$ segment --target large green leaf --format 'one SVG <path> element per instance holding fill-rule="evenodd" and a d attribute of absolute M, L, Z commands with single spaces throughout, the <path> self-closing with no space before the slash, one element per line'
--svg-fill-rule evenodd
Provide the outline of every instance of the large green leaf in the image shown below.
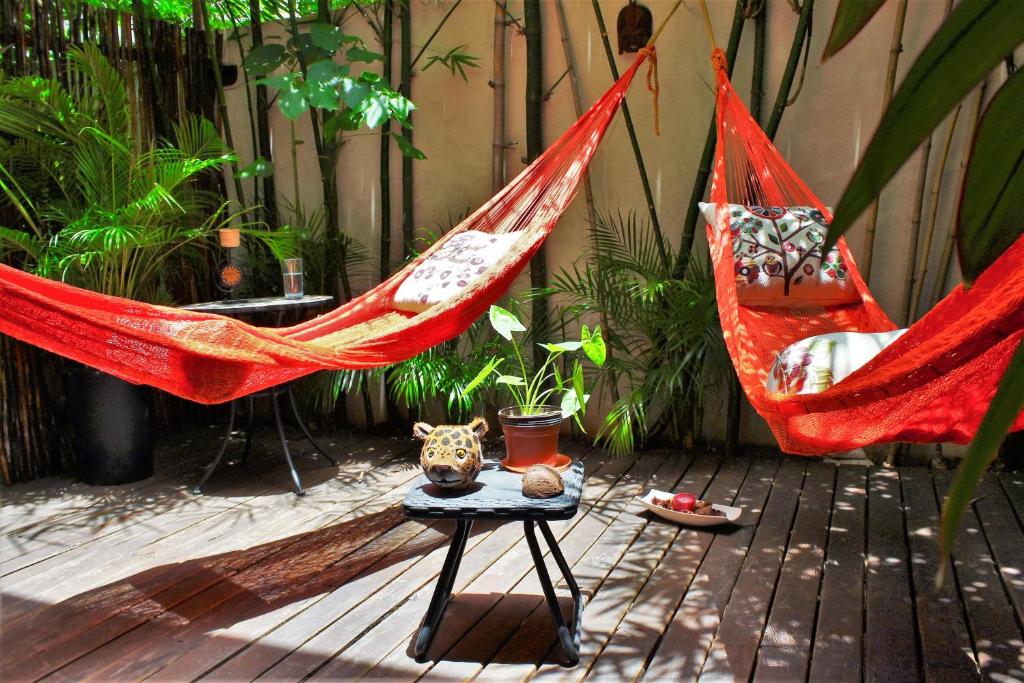
<path fill-rule="evenodd" d="M 264 44 L 253 49 L 246 57 L 244 63 L 245 70 L 254 75 L 264 75 L 274 70 L 284 62 L 286 55 L 286 51 L 284 46 L 279 44 Z"/>
<path fill-rule="evenodd" d="M 998 389 L 980 426 L 978 432 L 961 464 L 956 478 L 943 505 L 941 532 L 942 551 L 948 556 L 952 550 L 953 544 L 963 513 L 972 500 L 978 483 L 988 465 L 996 456 L 1003 439 L 1024 406 L 1024 344 L 1020 344 L 1017 349 L 999 384 Z"/>
<path fill-rule="evenodd" d="M 407 138 L 396 132 L 391 132 L 390 135 L 395 139 L 402 154 L 407 157 L 415 159 L 423 160 L 427 158 L 425 154 L 419 149 L 414 146 Z"/>
<path fill-rule="evenodd" d="M 877 130 L 837 206 L 823 251 L 827 251 L 850 227 L 930 133 L 985 75 L 1008 54 L 1024 41 L 1024 3 L 1020 0 L 964 0 L 954 10 L 925 47 L 907 74 L 884 114 Z"/>
<path fill-rule="evenodd" d="M 512 341 L 512 332 L 521 332 L 526 330 L 525 326 L 521 323 L 517 317 L 509 311 L 496 305 L 492 305 L 489 310 L 489 319 L 491 324 L 495 331 L 507 340 Z"/>
<path fill-rule="evenodd" d="M 966 172 L 957 219 L 957 249 L 965 283 L 969 284 L 1024 232 L 1024 133 L 1020 130 L 1024 108 L 1024 71 L 1016 71 L 996 94 L 987 108 L 979 125 Z"/>
<path fill-rule="evenodd" d="M 834 55 L 853 39 L 867 24 L 887 0 L 840 0 L 825 49 L 822 57 L 823 61 Z"/>
<path fill-rule="evenodd" d="M 260 156 L 248 166 L 240 170 L 238 174 L 239 178 L 258 177 L 268 177 L 273 175 L 274 171 L 274 166 L 272 162 L 267 160 L 262 156 Z"/>

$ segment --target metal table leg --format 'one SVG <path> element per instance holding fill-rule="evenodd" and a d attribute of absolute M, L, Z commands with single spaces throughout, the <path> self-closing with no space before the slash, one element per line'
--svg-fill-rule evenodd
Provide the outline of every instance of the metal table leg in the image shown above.
<path fill-rule="evenodd" d="M 232 438 L 234 423 L 236 412 L 236 402 L 232 401 L 230 405 L 229 420 L 228 426 L 223 445 L 215 457 L 206 467 L 200 480 L 192 490 L 195 495 L 202 494 L 203 487 L 219 464 L 225 453 Z"/>
<path fill-rule="evenodd" d="M 539 520 L 535 523 L 540 527 L 546 542 L 570 590 L 573 600 L 573 613 L 571 627 L 565 623 L 546 565 L 535 534 L 534 521 L 524 521 L 524 529 L 541 586 L 554 621 L 561 646 L 566 656 L 568 666 L 574 666 L 578 663 L 581 644 L 582 602 L 581 593 L 568 565 L 559 549 L 557 542 L 545 520 Z"/>
<path fill-rule="evenodd" d="M 275 391 L 271 391 L 271 398 L 276 425 L 285 458 L 298 496 L 304 496 L 305 492 L 302 486 L 301 480 L 296 469 L 289 450 L 281 416 L 278 398 L 279 392 Z"/>
<path fill-rule="evenodd" d="M 289 384 L 286 391 L 294 418 L 304 435 L 311 445 L 329 461 L 332 465 L 337 466 L 338 464 L 337 460 L 330 455 L 327 451 L 323 449 L 313 437 L 306 426 L 299 412 L 290 384 Z"/>
<path fill-rule="evenodd" d="M 472 526 L 472 520 L 460 519 L 457 523 L 456 530 L 453 538 L 427 612 L 422 625 L 418 633 L 414 649 L 415 659 L 419 662 L 425 661 L 426 655 L 450 599 L 455 580 Z"/>

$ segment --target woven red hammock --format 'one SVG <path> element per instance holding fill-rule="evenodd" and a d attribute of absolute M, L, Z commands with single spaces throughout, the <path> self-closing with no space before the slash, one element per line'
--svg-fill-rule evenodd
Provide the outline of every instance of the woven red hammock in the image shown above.
<path fill-rule="evenodd" d="M 718 305 L 726 343 L 745 391 L 754 408 L 766 419 L 783 450 L 804 455 L 843 451 L 874 443 L 895 441 L 967 443 L 972 439 L 1014 351 L 1024 335 L 1024 238 L 1020 239 L 977 279 L 968 291 L 960 285 L 908 331 L 860 369 L 821 393 L 786 396 L 766 392 L 765 379 L 778 353 L 792 343 L 811 336 L 834 332 L 883 332 L 897 328 L 870 294 L 843 239 L 838 244 L 861 300 L 856 304 L 815 308 L 756 307 L 739 305 L 729 225 L 707 227 L 715 273 Z M 717 71 L 717 143 L 711 199 L 716 204 L 816 207 L 831 221 L 831 213 L 788 165 L 757 124 L 729 81 L 722 52 L 716 49 L 712 59 Z M 1016 420 L 1015 429 L 1024 428 L 1024 413 Z"/>
<path fill-rule="evenodd" d="M 409 265 L 372 290 L 325 315 L 291 328 L 261 328 L 215 314 L 184 311 L 98 294 L 0 265 L 0 332 L 134 383 L 150 385 L 200 403 L 220 403 L 324 369 L 361 369 L 379 367 L 405 360 L 464 332 L 489 306 L 501 297 L 541 245 L 571 201 L 602 138 L 647 53 L 642 53 L 628 71 L 575 123 L 517 178 Z M 460 295 L 417 315 L 398 311 L 393 306 L 395 292 L 414 267 L 458 233 L 468 230 L 496 233 L 522 232 L 512 255 L 499 262 Z"/>

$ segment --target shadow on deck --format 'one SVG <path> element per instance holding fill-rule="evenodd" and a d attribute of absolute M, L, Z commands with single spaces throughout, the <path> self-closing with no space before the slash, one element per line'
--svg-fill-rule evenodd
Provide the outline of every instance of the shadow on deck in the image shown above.
<path fill-rule="evenodd" d="M 347 436 L 330 444 L 342 466 L 328 469 L 309 455 L 299 459 L 309 496 L 294 497 L 272 444 L 260 445 L 266 455 L 249 468 L 224 468 L 199 498 L 187 492 L 217 442 L 204 433 L 163 448 L 156 477 L 130 486 L 94 488 L 64 480 L 47 480 L 3 492 L 1 668 L 5 680 L 78 679 L 349 680 L 360 678 L 520 680 L 533 677 L 611 680 L 941 680 L 1024 676 L 1021 618 L 1024 614 L 1024 475 L 990 475 L 965 521 L 945 585 L 934 585 L 940 561 L 936 545 L 940 501 L 951 473 L 920 468 L 867 468 L 786 457 L 732 458 L 659 452 L 617 459 L 579 445 L 587 475 L 580 515 L 551 526 L 586 598 L 581 664 L 572 669 L 560 667 L 554 632 L 519 524 L 477 523 L 469 540 L 452 601 L 425 664 L 413 661 L 412 642 L 442 564 L 453 525 L 405 520 L 399 503 L 417 473 L 415 444 L 399 439 Z M 702 531 L 670 525 L 641 511 L 631 499 L 649 488 L 685 490 L 745 508 L 740 524 Z"/>

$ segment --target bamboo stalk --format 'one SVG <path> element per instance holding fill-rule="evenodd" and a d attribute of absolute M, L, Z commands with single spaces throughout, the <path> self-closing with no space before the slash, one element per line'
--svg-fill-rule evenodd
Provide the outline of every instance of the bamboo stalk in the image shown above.
<path fill-rule="evenodd" d="M 794 77 L 800 62 L 801 55 L 812 25 L 813 0 L 804 0 L 800 13 L 797 26 L 787 62 L 769 121 L 765 127 L 765 131 L 769 139 L 774 139 L 780 125 L 784 110 L 791 104 L 790 94 Z"/>
<path fill-rule="evenodd" d="M 524 17 L 526 48 L 526 141 L 527 163 L 532 163 L 543 151 L 542 113 L 543 95 L 543 48 L 540 0 L 524 0 Z M 546 297 L 535 297 L 532 302 L 532 315 L 531 322 L 534 334 L 546 336 L 550 330 L 549 303 Z M 531 286 L 536 290 L 546 288 L 547 280 L 546 250 L 542 245 L 532 259 L 530 265 Z M 534 350 L 534 361 L 539 366 L 544 360 L 544 351 L 539 345 Z"/>
<path fill-rule="evenodd" d="M 379 274 L 381 283 L 390 275 L 391 229 L 391 174 L 390 169 L 391 135 L 391 123 L 390 118 L 381 123 L 379 172 L 380 190 L 380 241 Z M 392 74 L 393 25 L 394 11 L 393 0 L 384 0 L 382 4 L 383 16 L 379 36 L 383 55 L 382 64 L 382 74 L 387 83 L 393 83 Z"/>
<path fill-rule="evenodd" d="M 219 109 L 225 141 L 230 149 L 235 150 L 224 92 L 220 65 L 212 29 L 210 28 L 208 12 L 205 0 L 198 0 L 203 36 L 206 44 L 208 56 L 212 66 L 216 91 L 217 104 Z M 240 206 L 244 205 L 245 200 L 236 162 L 232 161 L 230 165 L 236 198 Z M 132 0 L 137 3 L 142 0 Z"/>
<path fill-rule="evenodd" d="M 886 74 L 882 111 L 886 110 L 893 96 L 900 53 L 902 52 L 902 38 L 907 11 L 908 0 L 899 0 L 897 5 L 896 14 Z M 879 212 L 879 202 L 877 198 L 872 203 L 869 209 L 869 218 L 865 230 L 865 238 L 864 247 L 860 262 L 860 268 L 864 281 L 870 284 L 870 277 L 873 258 L 873 250 Z"/>
<path fill-rule="evenodd" d="M 759 7 L 750 11 L 750 16 L 754 21 L 754 38 L 750 104 L 749 110 L 756 123 L 760 121 L 764 89 L 764 67 L 766 47 L 767 12 L 767 0 L 761 0 Z M 748 0 L 752 3 L 758 0 Z"/>
<path fill-rule="evenodd" d="M 939 268 L 937 272 L 931 295 L 931 300 L 933 305 L 943 297 L 950 268 L 952 264 L 953 249 L 956 231 L 956 211 L 950 218 L 950 224 L 939 262 Z M 972 111 L 969 128 L 967 132 L 964 152 L 961 160 L 960 175 L 956 187 L 962 187 L 966 175 L 970 154 L 970 146 L 972 142 L 983 111 L 983 107 L 988 87 L 988 79 L 986 78 L 979 87 Z"/>
<path fill-rule="evenodd" d="M 639 173 L 644 194 L 651 220 L 659 255 L 666 270 L 671 267 L 663 233 L 657 214 L 654 200 L 644 161 L 627 102 L 623 100 L 620 107 L 630 140 Z M 592 0 L 592 4 L 609 65 L 613 80 L 619 80 L 619 74 L 614 55 L 608 35 L 603 16 L 598 0 Z"/>
<path fill-rule="evenodd" d="M 690 258 L 699 216 L 698 202 L 702 201 L 711 173 L 711 167 L 717 138 L 716 119 L 713 111 L 704 147 L 689 201 L 686 206 L 686 211 L 672 276 L 680 279 L 685 275 Z M 727 74 L 731 76 L 743 29 L 745 14 L 745 0 L 737 0 L 726 51 Z"/>
<path fill-rule="evenodd" d="M 243 80 L 247 106 L 246 111 L 249 121 L 249 130 L 251 150 L 251 155 L 254 160 L 259 154 L 257 138 L 257 128 L 253 103 L 253 98 L 248 73 L 244 66 L 246 52 L 240 35 L 239 26 L 231 3 L 227 2 L 226 7 L 232 27 L 232 32 L 239 55 L 239 67 Z M 253 204 L 260 204 L 259 176 L 252 175 Z"/>
<path fill-rule="evenodd" d="M 506 11 L 504 1 L 495 1 L 493 66 L 491 85 L 493 89 L 493 126 L 492 159 L 492 192 L 498 192 L 505 184 L 505 158 L 506 141 L 505 82 L 505 51 L 507 24 L 505 17 Z"/>
<path fill-rule="evenodd" d="M 411 256 L 414 237 L 414 184 L 413 159 L 402 154 L 401 167 L 402 205 L 402 246 L 403 260 Z M 411 46 L 412 36 L 411 9 L 411 0 L 401 0 L 400 29 L 400 74 L 401 84 L 400 91 L 403 96 L 411 98 L 412 74 Z M 403 133 L 412 144 L 414 137 L 414 130 L 410 127 Z M 409 112 L 410 124 L 413 113 Z"/>
<path fill-rule="evenodd" d="M 256 113 L 257 135 L 259 147 L 259 154 L 270 163 L 274 161 L 269 129 L 269 119 L 268 115 L 269 107 L 266 85 L 257 85 L 255 90 L 256 100 Z M 264 219 L 270 228 L 275 228 L 280 224 L 276 201 L 276 188 L 274 174 L 270 174 L 262 178 L 263 192 Z M 262 25 L 260 5 L 260 0 L 249 0 L 249 13 L 251 37 L 251 42 L 253 49 L 263 45 Z"/>

